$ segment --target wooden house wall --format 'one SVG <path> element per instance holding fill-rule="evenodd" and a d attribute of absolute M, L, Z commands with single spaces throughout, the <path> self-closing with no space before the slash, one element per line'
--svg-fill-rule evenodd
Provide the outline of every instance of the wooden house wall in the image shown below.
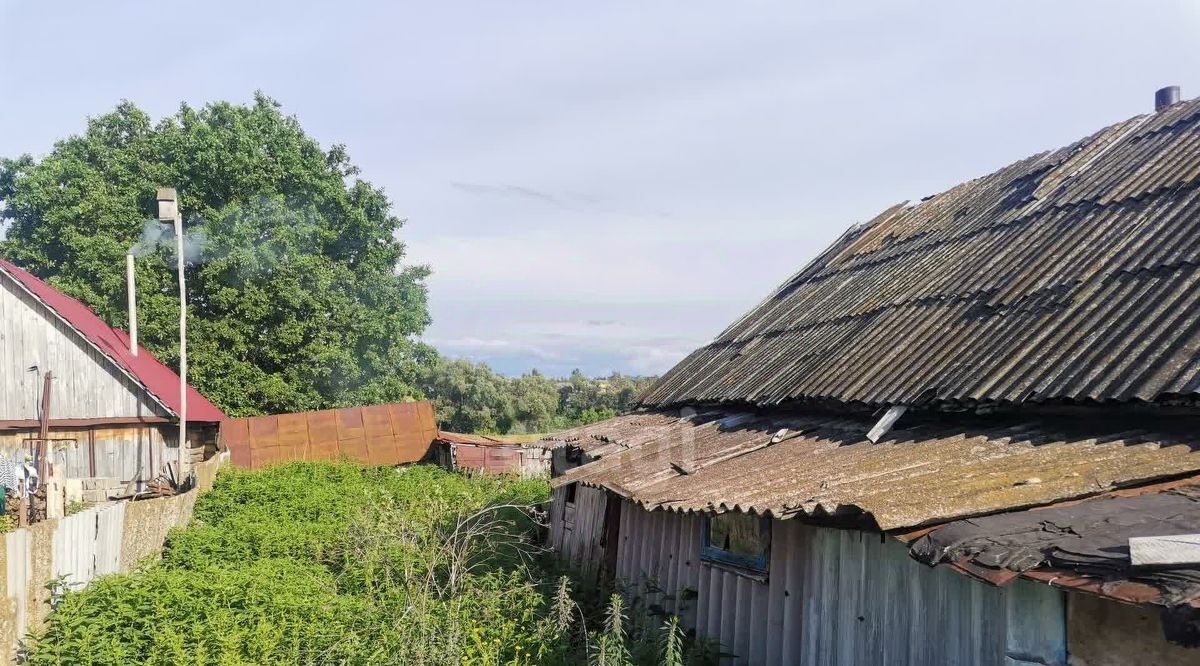
<path fill-rule="evenodd" d="M 91 477 L 114 478 L 125 482 L 136 479 L 148 480 L 156 476 L 165 462 L 177 460 L 177 425 L 156 425 L 98 427 L 91 429 L 52 429 L 51 439 L 74 441 L 56 442 L 54 456 L 67 478 L 82 478 Z M 0 431 L 0 454 L 10 459 L 22 459 L 28 448 L 27 439 L 38 436 L 37 430 L 22 431 Z M 91 473 L 92 451 L 90 442 L 94 442 L 95 474 Z"/>
<path fill-rule="evenodd" d="M 0 420 L 37 419 L 40 407 L 43 373 L 54 372 L 51 409 L 52 419 L 148 416 L 167 416 L 166 412 L 134 381 L 122 373 L 102 354 L 86 342 L 81 335 L 4 276 L 0 275 Z M 36 372 L 28 370 L 34 366 L 38 368 Z"/>

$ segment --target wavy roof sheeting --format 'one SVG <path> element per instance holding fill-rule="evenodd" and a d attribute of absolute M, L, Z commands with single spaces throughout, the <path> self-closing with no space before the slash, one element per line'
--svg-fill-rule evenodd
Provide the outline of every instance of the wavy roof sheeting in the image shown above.
<path fill-rule="evenodd" d="M 1069 146 L 1028 158 L 911 206 L 899 205 L 849 232 L 714 341 L 690 354 L 643 396 L 643 405 L 664 406 L 692 403 L 742 403 L 772 405 L 800 399 L 825 399 L 872 404 L 906 404 L 927 399 L 970 402 L 1077 401 L 1148 401 L 1200 393 L 1200 103 L 1189 101 L 1117 124 Z"/>
<path fill-rule="evenodd" d="M 556 487 L 573 482 L 607 488 L 651 510 L 710 512 L 739 511 L 782 518 L 869 515 L 882 530 L 907 528 L 1089 496 L 1159 478 L 1200 472 L 1200 422 L 1195 418 L 1159 419 L 1152 431 L 1094 419 L 1082 424 L 1079 419 L 989 418 L 953 423 L 909 417 L 882 441 L 873 444 L 864 438 L 870 422 L 820 414 L 760 415 L 741 413 L 711 413 L 682 418 L 672 412 L 627 415 L 553 436 L 555 441 L 576 446 L 597 460 L 571 470 L 551 481 Z"/>

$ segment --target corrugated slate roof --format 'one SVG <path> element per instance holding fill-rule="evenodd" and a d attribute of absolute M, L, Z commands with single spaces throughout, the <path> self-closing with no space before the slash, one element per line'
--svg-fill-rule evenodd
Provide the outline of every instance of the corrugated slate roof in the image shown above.
<path fill-rule="evenodd" d="M 874 444 L 865 439 L 870 421 L 821 414 L 759 415 L 744 413 L 711 413 L 682 418 L 672 412 L 627 415 L 556 435 L 553 439 L 582 448 L 594 460 L 551 481 L 556 486 L 572 482 L 607 488 L 651 510 L 694 511 L 739 511 L 782 518 L 869 515 L 882 530 L 906 528 L 1088 496 L 1155 479 L 1200 471 L 1200 422 L 1195 418 L 1157 418 L 1153 431 L 1095 419 L 993 417 L 949 422 L 941 417 L 907 416 L 886 438 Z"/>
<path fill-rule="evenodd" d="M 88 307 L 79 301 L 64 294 L 25 270 L 0 258 L 0 274 L 6 274 L 65 321 L 119 368 L 144 387 L 149 394 L 176 416 L 180 414 L 179 376 L 140 345 L 137 356 L 130 354 L 128 334 L 108 325 Z M 195 422 L 219 422 L 225 419 L 223 412 L 189 384 L 187 396 L 187 420 Z"/>
<path fill-rule="evenodd" d="M 1034 156 L 910 206 L 902 204 L 851 230 L 714 341 L 689 355 L 643 396 L 645 406 L 666 406 L 690 403 L 745 403 L 773 405 L 806 398 L 873 404 L 907 404 L 930 399 L 950 401 L 1150 401 L 1200 392 L 1200 119 L 1200 101 L 1189 101 L 1114 125 L 1069 146 Z"/>

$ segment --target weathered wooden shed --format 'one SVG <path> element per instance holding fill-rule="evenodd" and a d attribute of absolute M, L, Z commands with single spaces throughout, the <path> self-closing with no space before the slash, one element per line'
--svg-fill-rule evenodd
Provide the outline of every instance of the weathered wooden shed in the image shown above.
<path fill-rule="evenodd" d="M 527 478 L 545 478 L 549 476 L 552 448 L 539 441 L 529 442 L 514 442 L 484 435 L 467 434 L 439 431 L 433 447 L 433 457 L 438 464 L 451 471 L 512 475 Z"/>
<path fill-rule="evenodd" d="M 0 455 L 20 460 L 39 436 L 45 416 L 54 456 L 69 478 L 97 477 L 125 484 L 149 481 L 178 459 L 178 420 L 181 410 L 178 375 L 140 346 L 134 355 L 125 332 L 108 326 L 89 308 L 12 263 L 0 259 Z M 188 387 L 187 406 L 189 459 L 199 459 L 215 450 L 217 430 L 224 413 L 193 388 Z M 42 412 L 48 402 L 49 414 Z"/>
<path fill-rule="evenodd" d="M 641 397 L 642 411 L 554 436 L 551 544 L 585 574 L 615 578 L 640 609 L 678 614 L 696 633 L 718 640 L 738 664 L 1191 664 L 1200 662 L 1200 560 L 1146 568 L 1131 560 L 1130 539 L 1200 534 L 1200 171 L 1200 101 L 1185 101 L 1121 122 L 1065 147 L 1039 154 L 921 201 L 897 205 L 845 234 L 707 345 L 690 354 Z"/>

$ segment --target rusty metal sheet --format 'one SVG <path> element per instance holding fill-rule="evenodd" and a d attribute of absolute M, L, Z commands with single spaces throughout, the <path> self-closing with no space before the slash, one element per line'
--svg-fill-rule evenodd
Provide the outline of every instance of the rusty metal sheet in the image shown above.
<path fill-rule="evenodd" d="M 371 439 L 378 438 L 391 438 L 393 433 L 388 405 L 378 405 L 376 406 L 365 407 L 361 409 L 363 427 L 367 438 Z"/>
<path fill-rule="evenodd" d="M 486 452 L 483 448 L 467 445 L 453 447 L 456 470 L 483 470 L 486 466 Z"/>
<path fill-rule="evenodd" d="M 960 518 L 1025 508 L 1090 496 L 1159 479 L 1200 472 L 1200 429 L 1192 418 L 1175 424 L 1165 417 L 1155 421 L 1156 430 L 1114 429 L 1103 419 L 962 418 L 956 421 L 938 417 L 908 416 L 878 444 L 864 438 L 872 423 L 869 419 L 806 413 L 764 415 L 745 413 L 706 413 L 684 419 L 669 411 L 625 416 L 562 433 L 552 444 L 577 446 L 597 460 L 567 472 L 551 482 L 556 486 L 576 481 L 614 491 L 649 509 L 680 511 L 742 511 L 782 518 L 865 515 L 883 530 L 910 529 Z"/>
<path fill-rule="evenodd" d="M 1054 401 L 1155 401 L 1197 396 L 1200 382 L 1200 100 L 1192 100 L 1160 113 L 1128 119 L 1062 148 L 1038 154 L 914 204 L 896 206 L 848 232 L 714 340 L 685 358 L 642 396 L 643 405 L 655 407 L 704 404 L 773 406 L 818 398 L 871 405 L 912 404 L 921 401 L 964 404 Z"/>
<path fill-rule="evenodd" d="M 220 445 L 230 452 L 231 462 L 235 465 L 245 467 L 251 467 L 248 423 L 248 419 L 228 419 L 220 424 L 219 439 Z"/>
<path fill-rule="evenodd" d="M 226 420 L 222 425 L 222 442 L 229 448 L 234 465 L 255 468 L 292 460 L 331 460 L 344 456 L 371 465 L 391 465 L 418 461 L 426 456 L 437 432 L 431 404 L 427 402 L 418 402 L 277 415 Z"/>
<path fill-rule="evenodd" d="M 308 431 L 307 421 L 302 414 L 284 414 L 278 416 L 278 431 L 277 438 L 278 446 L 282 449 L 295 452 L 299 459 L 304 460 L 310 459 L 310 439 Z"/>
<path fill-rule="evenodd" d="M 271 416 L 251 417 L 248 422 L 249 437 L 252 443 L 252 447 L 266 447 L 278 445 L 278 438 L 279 424 L 278 417 Z"/>
<path fill-rule="evenodd" d="M 337 427 L 337 433 L 339 442 L 344 440 L 349 441 L 362 440 L 366 435 L 363 425 L 361 408 L 354 409 L 342 409 L 334 411 Z"/>
<path fill-rule="evenodd" d="M 353 460 L 370 464 L 369 454 L 366 439 L 361 437 L 350 439 L 339 439 L 338 443 L 339 455 Z"/>
<path fill-rule="evenodd" d="M 338 431 L 336 410 L 327 410 L 323 411 L 302 413 L 307 422 L 310 441 L 314 446 L 318 446 L 323 449 L 337 451 Z"/>
<path fill-rule="evenodd" d="M 452 444 L 456 470 L 467 470 L 484 471 L 494 474 L 519 474 L 522 470 L 522 447 L 518 445 L 497 446 L 493 445 L 480 446 L 472 444 Z"/>

